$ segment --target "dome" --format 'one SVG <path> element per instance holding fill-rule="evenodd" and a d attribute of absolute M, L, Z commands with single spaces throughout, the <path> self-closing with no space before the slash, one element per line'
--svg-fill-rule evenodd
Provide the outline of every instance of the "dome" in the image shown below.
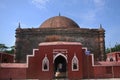
<path fill-rule="evenodd" d="M 56 16 L 48 19 L 40 25 L 40 28 L 79 28 L 78 24 L 71 19 L 63 16 Z"/>

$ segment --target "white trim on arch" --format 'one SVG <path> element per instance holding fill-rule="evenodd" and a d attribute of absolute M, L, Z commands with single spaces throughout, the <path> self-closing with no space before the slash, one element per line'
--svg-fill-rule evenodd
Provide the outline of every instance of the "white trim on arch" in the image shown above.
<path fill-rule="evenodd" d="M 71 68 L 72 66 L 72 71 L 78 71 L 79 69 L 79 61 L 75 53 L 74 56 L 72 59 L 72 63 Z M 75 65 L 75 69 L 74 67 Z"/>
<path fill-rule="evenodd" d="M 53 64 L 55 60 L 58 56 L 61 56 L 65 58 L 66 59 L 66 63 L 67 61 L 68 63 L 67 56 L 61 53 L 59 53 L 53 57 Z"/>
<path fill-rule="evenodd" d="M 47 56 L 46 54 L 42 61 L 42 71 L 49 71 L 49 61 L 47 57 Z M 46 64 L 46 69 L 45 67 Z"/>

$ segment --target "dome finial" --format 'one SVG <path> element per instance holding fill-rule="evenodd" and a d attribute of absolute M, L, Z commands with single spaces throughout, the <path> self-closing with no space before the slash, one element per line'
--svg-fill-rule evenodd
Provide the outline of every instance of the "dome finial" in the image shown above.
<path fill-rule="evenodd" d="M 102 24 L 100 24 L 100 29 L 102 29 Z"/>
<path fill-rule="evenodd" d="M 21 28 L 20 22 L 19 21 L 18 28 Z"/>
<path fill-rule="evenodd" d="M 60 12 L 59 11 L 59 16 L 61 16 Z"/>
<path fill-rule="evenodd" d="M 100 26 L 99 30 L 104 31 L 105 31 L 102 26 L 102 24 L 100 24 Z"/>

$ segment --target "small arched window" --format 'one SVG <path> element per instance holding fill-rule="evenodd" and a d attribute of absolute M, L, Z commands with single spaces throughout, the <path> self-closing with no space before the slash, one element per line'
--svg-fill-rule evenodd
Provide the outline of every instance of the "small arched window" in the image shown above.
<path fill-rule="evenodd" d="M 79 63 L 78 59 L 74 53 L 74 56 L 72 60 L 72 71 L 78 71 L 79 69 Z"/>
<path fill-rule="evenodd" d="M 113 60 L 113 58 L 110 58 L 110 62 L 114 61 Z"/>
<path fill-rule="evenodd" d="M 42 62 L 42 71 L 49 71 L 49 61 L 46 55 L 45 56 Z"/>

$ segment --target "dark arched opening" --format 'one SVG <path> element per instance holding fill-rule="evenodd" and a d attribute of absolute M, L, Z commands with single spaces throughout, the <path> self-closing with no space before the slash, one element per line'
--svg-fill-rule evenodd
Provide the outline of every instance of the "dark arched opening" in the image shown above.
<path fill-rule="evenodd" d="M 59 77 L 57 78 L 62 77 L 66 77 L 67 68 L 67 64 L 66 59 L 62 56 L 61 55 L 57 57 L 54 62 L 54 67 L 55 77 Z"/>

